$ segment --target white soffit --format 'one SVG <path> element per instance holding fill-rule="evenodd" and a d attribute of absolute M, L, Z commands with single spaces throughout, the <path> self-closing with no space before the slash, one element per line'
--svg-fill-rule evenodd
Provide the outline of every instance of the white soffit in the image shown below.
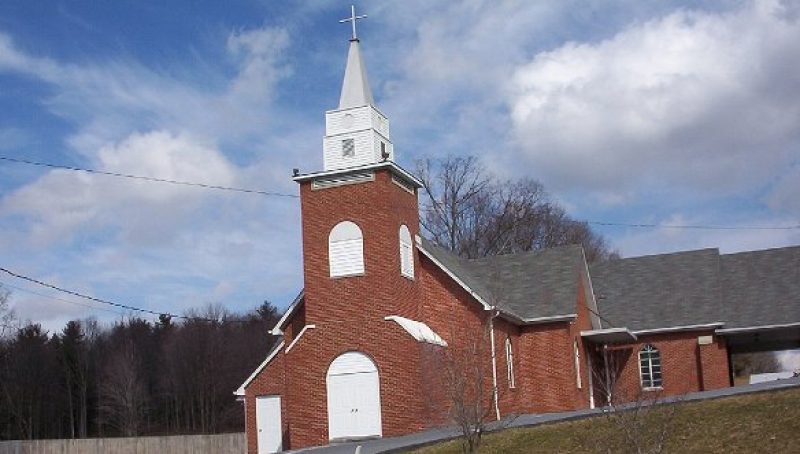
<path fill-rule="evenodd" d="M 284 345 L 283 339 L 279 344 L 274 347 L 271 352 L 267 357 L 233 394 L 240 397 L 245 395 L 245 389 L 250 383 L 280 352 Z"/>
<path fill-rule="evenodd" d="M 417 341 L 446 347 L 447 343 L 427 325 L 424 323 L 398 316 L 388 316 L 384 319 L 388 321 L 393 321 L 397 323 Z"/>

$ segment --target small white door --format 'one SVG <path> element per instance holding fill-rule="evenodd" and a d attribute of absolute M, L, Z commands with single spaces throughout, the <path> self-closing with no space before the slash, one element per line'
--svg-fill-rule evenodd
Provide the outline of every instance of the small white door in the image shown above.
<path fill-rule="evenodd" d="M 279 396 L 260 396 L 256 398 L 256 417 L 258 454 L 274 453 L 282 451 L 281 401 Z"/>
<path fill-rule="evenodd" d="M 327 376 L 327 395 L 329 422 L 329 439 L 352 439 L 372 437 L 380 437 L 382 433 L 379 378 L 377 369 L 373 362 L 364 354 L 356 352 L 349 352 L 340 356 L 331 364 Z"/>

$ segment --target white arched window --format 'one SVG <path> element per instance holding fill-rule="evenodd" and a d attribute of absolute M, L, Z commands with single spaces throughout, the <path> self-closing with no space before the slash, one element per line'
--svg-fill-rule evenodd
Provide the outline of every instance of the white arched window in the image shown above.
<path fill-rule="evenodd" d="M 401 273 L 404 276 L 413 279 L 414 277 L 414 273 L 413 250 L 411 237 L 409 229 L 405 225 L 401 225 L 399 232 L 399 242 Z"/>
<path fill-rule="evenodd" d="M 331 277 L 339 277 L 363 274 L 364 270 L 363 237 L 361 229 L 354 223 L 347 220 L 336 225 L 331 231 L 329 237 L 329 265 Z"/>
<path fill-rule="evenodd" d="M 515 388 L 515 381 L 513 363 L 513 350 L 511 340 L 508 336 L 505 342 L 505 346 L 507 369 L 507 381 L 510 388 Z"/>
<path fill-rule="evenodd" d="M 660 388 L 662 385 L 661 360 L 659 350 L 650 344 L 643 346 L 639 353 L 640 371 L 641 384 L 643 388 Z"/>

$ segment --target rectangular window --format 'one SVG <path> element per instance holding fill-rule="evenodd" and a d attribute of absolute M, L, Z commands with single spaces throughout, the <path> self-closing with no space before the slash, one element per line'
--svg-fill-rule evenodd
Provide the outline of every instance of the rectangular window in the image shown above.
<path fill-rule="evenodd" d="M 574 343 L 575 371 L 576 369 L 576 380 L 577 388 L 580 389 L 582 388 L 582 383 L 580 365 L 580 352 L 577 340 L 575 340 Z"/>
<path fill-rule="evenodd" d="M 512 344 L 510 338 L 507 338 L 505 343 L 506 351 L 507 373 L 507 379 L 509 388 L 515 388 L 515 381 L 513 365 L 513 351 Z"/>
<path fill-rule="evenodd" d="M 646 345 L 639 351 L 639 356 L 640 376 L 642 388 L 647 389 L 657 389 L 662 387 L 661 359 L 659 350 L 651 345 Z"/>
<path fill-rule="evenodd" d="M 355 152 L 355 146 L 354 139 L 344 139 L 342 142 L 342 155 L 346 157 L 350 157 L 354 156 Z"/>

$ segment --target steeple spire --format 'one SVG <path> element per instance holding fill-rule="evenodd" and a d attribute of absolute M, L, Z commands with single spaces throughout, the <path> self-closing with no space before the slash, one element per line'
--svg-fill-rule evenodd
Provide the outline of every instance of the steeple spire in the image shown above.
<path fill-rule="evenodd" d="M 374 101 L 367 77 L 366 67 L 362 58 L 360 48 L 360 41 L 357 36 L 356 29 L 356 20 L 368 17 L 365 15 L 357 16 L 355 12 L 355 7 L 351 5 L 351 17 L 340 20 L 340 23 L 352 22 L 352 33 L 345 72 L 339 104 L 339 109 L 342 109 L 367 105 L 373 105 Z"/>
<path fill-rule="evenodd" d="M 323 163 L 325 171 L 352 169 L 359 166 L 372 165 L 394 160 L 393 146 L 390 137 L 389 119 L 378 110 L 374 103 L 367 76 L 366 67 L 360 51 L 360 42 L 356 33 L 355 22 L 367 15 L 356 16 L 355 7 L 351 7 L 350 17 L 339 21 L 343 23 L 352 23 L 352 34 L 338 109 L 326 111 L 326 132 L 323 142 Z"/>

